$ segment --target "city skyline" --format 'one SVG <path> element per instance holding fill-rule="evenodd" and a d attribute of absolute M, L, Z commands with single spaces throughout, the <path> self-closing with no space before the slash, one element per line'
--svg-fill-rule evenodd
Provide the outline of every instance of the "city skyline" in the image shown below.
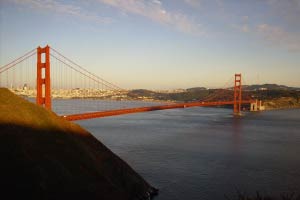
<path fill-rule="evenodd" d="M 0 11 L 0 25 L 1 29 L 0 40 L 0 65 L 2 66 L 30 49 L 48 44 L 91 71 L 123 88 L 170 89 L 202 86 L 211 88 L 223 86 L 234 73 L 243 73 L 247 84 L 277 83 L 296 87 L 300 86 L 300 23 L 300 0 L 281 1 L 277 0 L 254 1 L 194 0 L 148 0 L 92 0 L 86 1 L 30 0 L 2 0 Z"/>

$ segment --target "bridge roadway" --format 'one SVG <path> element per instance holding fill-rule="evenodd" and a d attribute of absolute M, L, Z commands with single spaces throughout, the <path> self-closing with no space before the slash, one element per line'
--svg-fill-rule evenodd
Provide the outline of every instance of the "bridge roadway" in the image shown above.
<path fill-rule="evenodd" d="M 174 109 L 180 108 L 197 107 L 219 106 L 226 105 L 233 105 L 235 101 L 219 101 L 217 102 L 196 102 L 180 103 L 176 103 L 164 105 L 155 106 L 143 107 L 132 108 L 104 111 L 85 113 L 79 114 L 65 115 L 61 117 L 63 117 L 69 121 L 82 120 L 95 118 L 99 118 L 126 114 L 135 113 L 146 112 L 159 110 Z M 249 104 L 254 102 L 256 101 L 250 100 L 245 100 L 241 102 L 243 103 L 241 104 Z"/>

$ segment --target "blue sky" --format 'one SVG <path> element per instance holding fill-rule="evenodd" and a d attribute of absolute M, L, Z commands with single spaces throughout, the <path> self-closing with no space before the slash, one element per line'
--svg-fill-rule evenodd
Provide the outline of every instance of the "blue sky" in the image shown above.
<path fill-rule="evenodd" d="M 300 0 L 85 0 L 0 0 L 1 7 L 0 12 L 0 65 L 2 66 L 13 59 L 38 46 L 50 45 L 94 73 L 124 88 L 172 89 L 177 88 L 186 88 L 198 86 L 213 87 L 222 87 L 235 72 L 242 72 L 247 83 L 276 83 L 300 87 Z"/>

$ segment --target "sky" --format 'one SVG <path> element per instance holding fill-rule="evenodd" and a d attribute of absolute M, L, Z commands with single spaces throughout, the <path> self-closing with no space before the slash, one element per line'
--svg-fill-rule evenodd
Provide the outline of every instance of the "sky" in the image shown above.
<path fill-rule="evenodd" d="M 44 46 L 48 44 L 90 71 L 123 88 L 169 89 L 197 87 L 203 86 L 211 88 L 223 86 L 236 73 L 242 73 L 245 84 L 253 84 L 274 83 L 300 87 L 300 0 L 84 0 L 0 0 L 0 67 L 38 46 Z"/>

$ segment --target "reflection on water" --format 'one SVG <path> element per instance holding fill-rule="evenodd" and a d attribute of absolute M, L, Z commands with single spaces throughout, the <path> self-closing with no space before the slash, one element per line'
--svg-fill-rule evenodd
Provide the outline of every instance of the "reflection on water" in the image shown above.
<path fill-rule="evenodd" d="M 242 134 L 241 119 L 242 121 L 241 117 L 233 117 L 232 120 L 233 134 L 232 132 L 233 136 L 233 152 L 238 152 L 240 151 L 241 143 L 241 137 L 240 135 Z"/>
<path fill-rule="evenodd" d="M 213 108 L 190 108 L 159 111 L 82 121 L 77 122 L 90 131 L 107 146 L 126 161 L 148 181 L 154 186 L 160 188 L 160 193 L 156 200 L 166 200 L 187 199 L 191 200 L 206 199 L 224 199 L 224 194 L 233 195 L 237 189 L 253 194 L 258 190 L 263 193 L 274 194 L 291 191 L 300 191 L 300 110 L 285 110 L 260 113 L 247 113 L 242 117 L 233 117 L 231 109 Z"/>

